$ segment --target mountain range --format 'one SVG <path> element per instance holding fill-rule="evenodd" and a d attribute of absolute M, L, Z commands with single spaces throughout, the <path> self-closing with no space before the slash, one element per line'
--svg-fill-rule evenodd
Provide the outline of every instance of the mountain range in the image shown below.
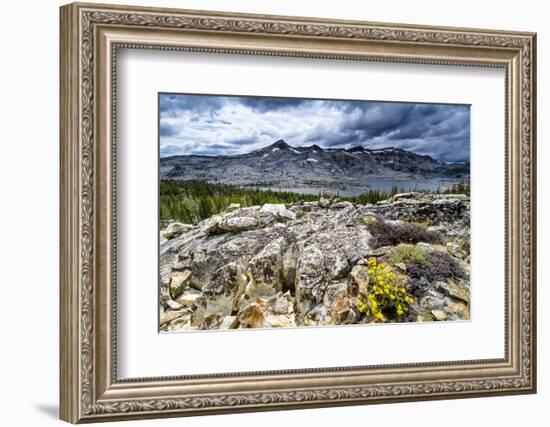
<path fill-rule="evenodd" d="M 366 187 L 374 179 L 409 180 L 429 180 L 448 179 L 456 181 L 469 178 L 470 165 L 466 163 L 447 164 L 426 155 L 421 155 L 395 147 L 376 149 L 369 149 L 362 146 L 355 146 L 351 148 L 334 148 L 328 149 L 315 145 L 304 147 L 288 145 L 284 140 L 278 140 L 272 144 L 245 154 L 218 156 L 182 155 L 160 158 L 160 178 L 168 180 L 201 180 L 209 182 L 249 186 L 272 187 L 328 187 L 343 188 Z"/>

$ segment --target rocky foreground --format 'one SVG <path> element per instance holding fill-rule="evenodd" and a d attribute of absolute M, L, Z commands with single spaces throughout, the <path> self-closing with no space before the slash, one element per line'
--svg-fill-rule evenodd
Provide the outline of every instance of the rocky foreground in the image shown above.
<path fill-rule="evenodd" d="M 250 207 L 230 206 L 224 214 L 212 217 L 196 225 L 173 223 L 161 232 L 160 255 L 160 330 L 167 331 L 336 325 L 380 322 L 419 322 L 469 319 L 470 287 L 469 282 L 470 201 L 468 196 L 405 193 L 374 205 L 357 205 L 344 201 L 322 199 L 318 202 L 301 202 L 289 205 L 271 204 Z"/>

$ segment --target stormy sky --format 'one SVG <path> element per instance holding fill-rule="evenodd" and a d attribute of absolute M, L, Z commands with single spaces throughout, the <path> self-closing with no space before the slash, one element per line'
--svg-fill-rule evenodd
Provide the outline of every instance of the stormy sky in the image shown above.
<path fill-rule="evenodd" d="M 426 154 L 444 162 L 470 162 L 470 107 L 463 105 L 335 100 L 319 100 L 292 98 L 272 98 L 232 96 L 161 94 L 159 98 L 160 118 L 160 157 L 191 154 L 206 155 L 226 155 L 243 154 L 270 144 L 279 139 L 283 139 L 292 146 L 306 146 L 316 144 L 324 148 L 348 148 L 359 145 L 369 148 L 397 147 L 420 154 Z"/>

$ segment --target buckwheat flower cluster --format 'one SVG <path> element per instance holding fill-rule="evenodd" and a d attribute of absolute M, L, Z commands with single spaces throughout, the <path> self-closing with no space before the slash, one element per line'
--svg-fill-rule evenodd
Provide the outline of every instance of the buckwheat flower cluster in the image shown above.
<path fill-rule="evenodd" d="M 366 316 L 369 321 L 379 322 L 383 322 L 394 317 L 400 317 L 409 311 L 409 307 L 414 301 L 405 288 L 406 279 L 403 275 L 396 273 L 392 267 L 384 262 L 378 263 L 375 258 L 368 260 L 368 280 L 367 284 L 361 284 L 358 296 L 358 310 Z"/>

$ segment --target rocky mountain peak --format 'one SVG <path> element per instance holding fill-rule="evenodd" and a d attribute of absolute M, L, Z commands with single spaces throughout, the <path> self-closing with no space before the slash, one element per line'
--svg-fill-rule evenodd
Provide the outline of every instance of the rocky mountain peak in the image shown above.
<path fill-rule="evenodd" d="M 264 154 L 273 153 L 278 151 L 282 152 L 286 152 L 290 150 L 292 148 L 287 142 L 282 139 L 279 139 L 271 144 L 264 147 L 251 152 L 244 155 Z"/>
<path fill-rule="evenodd" d="M 286 143 L 283 139 L 279 139 L 269 146 L 265 148 L 271 148 L 286 149 L 290 148 L 290 145 Z"/>
<path fill-rule="evenodd" d="M 313 145 L 307 147 L 308 150 L 313 151 L 321 152 L 325 150 L 317 144 L 313 144 Z"/>
<path fill-rule="evenodd" d="M 369 178 L 382 178 L 396 180 L 423 180 L 447 178 L 456 180 L 469 178 L 469 164 L 459 165 L 447 165 L 426 155 L 421 155 L 395 147 L 375 149 L 366 148 L 360 145 L 346 149 L 342 148 L 333 148 L 325 149 L 316 144 L 309 145 L 291 144 L 280 138 L 269 145 L 244 154 L 237 155 L 201 156 L 184 155 L 161 159 L 161 178 L 175 180 L 200 180 L 210 182 L 222 182 L 235 185 L 262 185 L 274 187 L 306 187 L 313 182 L 322 184 L 327 187 L 333 186 L 342 189 L 342 182 L 346 182 L 349 187 L 364 187 Z"/>
<path fill-rule="evenodd" d="M 369 151 L 376 153 L 407 153 L 407 151 L 400 148 L 390 146 L 388 147 L 378 148 L 370 149 Z"/>

